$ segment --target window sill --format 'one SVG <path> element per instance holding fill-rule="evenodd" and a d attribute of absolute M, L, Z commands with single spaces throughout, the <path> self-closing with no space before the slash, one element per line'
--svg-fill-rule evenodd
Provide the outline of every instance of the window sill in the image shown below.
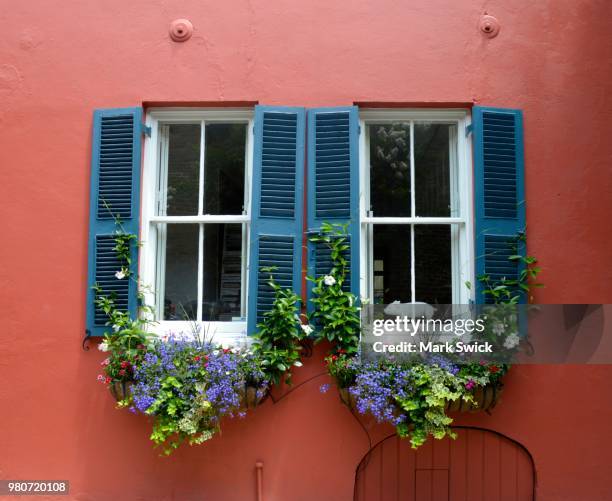
<path fill-rule="evenodd" d="M 252 338 L 247 335 L 247 321 L 223 322 L 206 322 L 184 321 L 160 321 L 151 325 L 151 331 L 158 336 L 162 338 L 173 336 L 187 338 L 193 338 L 197 335 L 202 340 L 210 341 L 217 344 L 235 347 L 249 347 L 252 343 Z"/>

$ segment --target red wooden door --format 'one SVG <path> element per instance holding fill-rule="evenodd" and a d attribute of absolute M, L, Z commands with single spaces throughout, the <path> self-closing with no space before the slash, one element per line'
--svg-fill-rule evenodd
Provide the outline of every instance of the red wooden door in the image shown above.
<path fill-rule="evenodd" d="M 528 452 L 519 444 L 497 433 L 480 429 L 458 427 L 458 439 L 430 440 L 416 451 L 411 448 L 408 440 L 402 440 L 395 436 L 390 437 L 381 442 L 366 455 L 358 467 L 355 482 L 355 501 L 534 501 L 535 476 L 533 462 Z"/>

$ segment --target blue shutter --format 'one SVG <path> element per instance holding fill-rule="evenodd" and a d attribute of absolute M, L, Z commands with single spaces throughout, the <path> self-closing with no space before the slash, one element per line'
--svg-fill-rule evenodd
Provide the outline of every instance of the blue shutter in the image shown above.
<path fill-rule="evenodd" d="M 254 156 L 252 191 L 248 295 L 248 334 L 256 333 L 256 324 L 262 321 L 264 313 L 270 309 L 274 295 L 268 284 L 269 274 L 261 271 L 261 267 L 276 266 L 274 276 L 282 288 L 291 288 L 296 294 L 301 295 L 304 168 L 305 110 L 300 108 L 257 106 L 255 110 Z"/>
<path fill-rule="evenodd" d="M 359 258 L 360 254 L 359 241 L 360 232 L 359 217 L 359 174 L 358 141 L 359 133 L 358 110 L 357 106 L 345 107 L 310 109 L 308 113 L 308 234 L 318 233 L 323 222 L 348 224 L 348 232 L 350 247 L 350 273 L 345 283 L 346 288 L 359 298 Z M 309 243 L 309 251 L 308 274 L 317 277 L 329 273 L 331 266 L 329 251 L 324 245 Z M 312 286 L 309 282 L 308 295 L 310 296 Z"/>
<path fill-rule="evenodd" d="M 475 164 L 475 239 L 476 277 L 487 273 L 493 283 L 503 278 L 516 279 L 522 268 L 516 261 L 511 261 L 507 258 L 514 254 L 526 255 L 524 241 L 516 239 L 525 233 L 525 223 L 524 159 L 523 146 L 523 123 L 521 110 L 493 108 L 474 106 L 473 111 L 474 156 Z M 476 303 L 483 303 L 487 301 L 482 285 L 476 280 Z"/>
<path fill-rule="evenodd" d="M 105 205 L 108 205 L 113 213 L 119 216 L 126 232 L 138 235 L 139 227 L 140 194 L 141 146 L 141 128 L 142 112 L 141 108 L 95 110 L 94 114 L 92 151 L 89 236 L 88 247 L 88 282 L 86 314 L 87 334 L 93 336 L 100 336 L 109 328 L 104 326 L 108 318 L 94 304 L 95 295 L 91 287 L 97 283 L 106 294 L 114 293 L 117 305 L 122 309 L 128 311 L 134 316 L 137 311 L 137 285 L 134 279 L 126 279 L 118 280 L 114 275 L 121 267 L 113 250 L 114 244 L 113 234 L 116 229 L 113 217 Z M 132 273 L 137 277 L 137 246 L 134 244 L 132 254 Z"/>

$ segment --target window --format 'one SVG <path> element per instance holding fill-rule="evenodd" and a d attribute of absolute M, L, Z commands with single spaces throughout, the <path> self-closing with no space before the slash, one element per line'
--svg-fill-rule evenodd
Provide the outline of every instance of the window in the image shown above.
<path fill-rule="evenodd" d="M 137 282 L 118 282 L 115 276 L 117 263 L 109 261 L 108 242 L 116 225 L 101 200 L 107 200 L 120 214 L 126 232 L 139 233 L 144 246 L 129 267 L 145 283 L 146 304 L 155 306 L 161 332 L 188 330 L 193 322 L 224 336 L 244 336 L 256 332 L 257 320 L 268 307 L 272 298 L 261 267 L 282 263 L 282 283 L 301 294 L 304 268 L 313 276 L 325 257 L 309 242 L 306 262 L 302 263 L 304 228 L 312 235 L 324 221 L 346 224 L 350 239 L 350 291 L 379 302 L 467 303 L 486 299 L 473 271 L 498 279 L 519 272 L 507 260 L 512 249 L 500 249 L 498 243 L 525 231 L 523 137 L 522 110 L 474 106 L 472 111 L 474 151 L 474 196 L 472 200 L 472 160 L 468 110 L 358 110 L 357 106 L 310 109 L 261 105 L 252 110 L 151 110 L 146 117 L 151 134 L 145 140 L 145 162 L 141 173 L 142 108 L 101 109 L 94 112 L 90 212 L 87 331 L 93 335 L 105 333 L 105 317 L 95 304 L 95 283 L 114 293 L 133 316 L 138 310 Z"/>
<path fill-rule="evenodd" d="M 141 261 L 141 275 L 145 284 L 154 284 L 147 300 L 155 306 L 155 316 L 163 330 L 187 330 L 196 325 L 202 325 L 212 334 L 244 334 L 246 329 L 246 293 L 248 250 L 252 128 L 252 115 L 250 111 L 232 110 L 189 111 L 152 111 L 149 117 L 152 133 L 145 150 L 146 157 L 143 184 L 142 238 L 144 245 Z"/>
<path fill-rule="evenodd" d="M 471 280 L 470 238 L 471 202 L 471 167 L 467 142 L 465 136 L 466 117 L 463 111 L 361 111 L 361 187 L 361 294 L 376 303 L 408 302 L 425 302 L 431 304 L 468 303 L 471 290 L 464 284 Z"/>

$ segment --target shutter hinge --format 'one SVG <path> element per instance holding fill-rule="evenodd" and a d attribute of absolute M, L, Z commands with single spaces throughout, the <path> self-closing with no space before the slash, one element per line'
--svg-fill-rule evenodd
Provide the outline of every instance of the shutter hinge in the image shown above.
<path fill-rule="evenodd" d="M 362 134 L 361 133 L 361 125 L 358 125 L 358 135 Z"/>
<path fill-rule="evenodd" d="M 466 129 L 465 134 L 467 138 L 473 130 L 473 125 L 471 124 L 467 126 Z"/>
<path fill-rule="evenodd" d="M 141 123 L 141 133 L 148 137 L 151 137 L 151 127 Z"/>

